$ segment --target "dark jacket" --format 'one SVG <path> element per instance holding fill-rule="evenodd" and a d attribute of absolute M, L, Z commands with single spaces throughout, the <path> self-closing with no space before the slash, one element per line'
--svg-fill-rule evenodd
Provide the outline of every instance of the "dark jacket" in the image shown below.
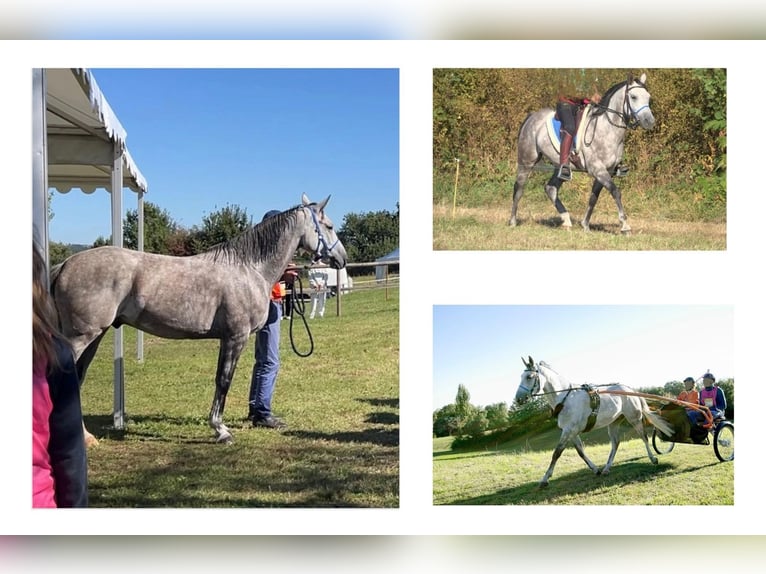
<path fill-rule="evenodd" d="M 80 384 L 72 353 L 68 346 L 59 340 L 55 340 L 56 350 L 60 367 L 48 375 L 49 389 L 53 408 L 49 419 L 50 431 L 50 440 L 48 448 L 55 484 L 56 503 L 58 507 L 84 507 L 88 506 L 87 461 L 83 432 L 80 396 Z"/>

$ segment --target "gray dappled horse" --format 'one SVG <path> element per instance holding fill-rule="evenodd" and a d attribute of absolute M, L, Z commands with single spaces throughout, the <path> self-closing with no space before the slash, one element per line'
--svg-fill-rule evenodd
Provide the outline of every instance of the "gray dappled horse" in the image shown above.
<path fill-rule="evenodd" d="M 586 213 L 581 223 L 585 230 L 589 230 L 591 216 L 602 189 L 606 187 L 616 202 L 622 233 L 629 233 L 631 229 L 624 212 L 620 191 L 613 180 L 623 156 L 624 140 L 627 129 L 639 126 L 648 130 L 654 127 L 655 119 L 650 108 L 650 94 L 646 87 L 646 73 L 637 80 L 632 78 L 611 87 L 604 95 L 599 104 L 588 104 L 581 128 L 577 128 L 576 152 L 583 167 L 594 179 Z M 554 165 L 559 166 L 558 141 L 554 147 L 548 124 L 555 113 L 553 109 L 548 108 L 531 113 L 521 125 L 518 141 L 518 161 L 517 176 L 514 186 L 512 209 L 509 225 L 517 225 L 517 210 L 526 182 L 535 165 L 544 157 Z M 562 219 L 562 226 L 570 230 L 572 225 L 570 216 L 560 199 L 559 192 L 562 182 L 555 170 L 544 189 Z"/>
<path fill-rule="evenodd" d="M 632 392 L 629 387 L 618 384 L 610 385 L 597 392 L 593 388 L 573 386 L 544 362 L 535 363 L 530 355 L 528 362 L 522 358 L 525 367 L 515 398 L 516 404 L 524 404 L 531 396 L 541 392 L 550 406 L 562 431 L 548 469 L 539 484 L 541 488 L 546 487 L 559 457 L 570 443 L 592 471 L 597 474 L 609 474 L 620 441 L 619 428 L 623 418 L 631 424 L 642 440 L 652 463 L 657 464 L 658 460 L 651 451 L 643 423 L 644 419 L 669 436 L 673 433 L 673 428 L 667 421 L 650 410 L 643 397 L 619 394 Z M 579 435 L 583 432 L 604 427 L 608 428 L 611 445 L 611 451 L 604 467 L 600 470 L 586 455 Z"/>
<path fill-rule="evenodd" d="M 302 204 L 265 220 L 236 237 L 195 256 L 179 257 L 147 253 L 116 247 L 100 247 L 75 254 L 51 271 L 51 289 L 60 317 L 62 331 L 73 347 L 81 382 L 107 329 L 125 324 L 157 336 L 174 339 L 221 339 L 215 383 L 215 392 L 208 424 L 215 430 L 217 442 L 230 443 L 233 437 L 222 421 L 226 398 L 238 360 L 251 334 L 262 328 L 267 319 L 271 288 L 279 280 L 299 247 L 313 254 L 314 258 L 337 268 L 345 267 L 348 256 L 324 210 L 330 197 L 318 204 L 312 203 L 303 193 Z"/>

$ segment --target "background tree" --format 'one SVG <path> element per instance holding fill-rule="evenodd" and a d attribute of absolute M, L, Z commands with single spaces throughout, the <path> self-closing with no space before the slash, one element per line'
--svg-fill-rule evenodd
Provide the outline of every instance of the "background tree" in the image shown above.
<path fill-rule="evenodd" d="M 49 265 L 52 267 L 62 262 L 74 253 L 71 247 L 62 243 L 51 241 L 49 241 Z"/>
<path fill-rule="evenodd" d="M 399 246 L 399 207 L 397 202 L 397 211 L 393 213 L 386 210 L 359 214 L 353 213 L 346 214 L 337 235 L 346 249 L 349 261 L 358 262 L 369 262 L 387 254 Z"/>
<path fill-rule="evenodd" d="M 191 242 L 194 253 L 199 253 L 240 234 L 252 226 L 252 218 L 247 214 L 246 210 L 237 205 L 226 205 L 226 206 L 203 217 L 202 226 L 191 230 Z"/>
<path fill-rule="evenodd" d="M 460 426 L 460 422 L 456 410 L 454 403 L 445 406 L 433 413 L 433 434 L 437 437 L 452 436 L 457 434 Z"/>
<path fill-rule="evenodd" d="M 488 428 L 488 422 L 485 410 L 476 409 L 467 421 L 464 426 L 461 434 L 471 437 L 481 437 Z"/>
<path fill-rule="evenodd" d="M 485 409 L 487 424 L 488 429 L 492 430 L 507 427 L 509 423 L 508 417 L 509 413 L 508 407 L 505 402 L 498 403 L 486 406 Z"/>
<path fill-rule="evenodd" d="M 685 388 L 684 383 L 679 381 L 668 381 L 663 387 L 663 392 L 662 394 L 673 397 L 677 397 Z"/>
<path fill-rule="evenodd" d="M 92 246 L 92 248 L 96 248 L 98 247 L 112 245 L 111 235 L 107 237 L 102 236 L 98 236 L 96 240 L 94 242 Z"/>
<path fill-rule="evenodd" d="M 174 234 L 178 227 L 167 211 L 150 202 L 144 202 L 144 252 L 166 254 L 170 253 L 169 246 L 170 237 Z M 126 215 L 123 232 L 124 236 L 124 246 L 133 250 L 138 250 L 138 210 L 129 210 Z"/>

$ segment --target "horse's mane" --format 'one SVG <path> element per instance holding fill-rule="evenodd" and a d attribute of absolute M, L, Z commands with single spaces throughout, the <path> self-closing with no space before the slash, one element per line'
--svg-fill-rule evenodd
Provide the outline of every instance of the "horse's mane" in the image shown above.
<path fill-rule="evenodd" d="M 603 114 L 607 111 L 609 103 L 613 95 L 622 88 L 627 85 L 627 81 L 623 81 L 610 87 L 603 95 L 601 100 L 602 104 L 597 104 L 591 113 L 592 116 L 598 116 Z"/>
<path fill-rule="evenodd" d="M 539 361 L 537 366 L 543 368 L 547 371 L 553 376 L 549 377 L 546 374 L 546 378 L 551 378 L 555 377 L 558 382 L 565 386 L 572 386 L 571 382 L 567 379 L 561 375 L 554 369 L 550 365 L 543 361 Z"/>
<path fill-rule="evenodd" d="M 200 256 L 218 263 L 233 264 L 255 263 L 273 258 L 277 253 L 280 237 L 284 228 L 294 223 L 297 216 L 297 211 L 304 206 L 298 205 L 275 215 L 253 226 L 234 238 L 220 243 L 199 254 Z"/>

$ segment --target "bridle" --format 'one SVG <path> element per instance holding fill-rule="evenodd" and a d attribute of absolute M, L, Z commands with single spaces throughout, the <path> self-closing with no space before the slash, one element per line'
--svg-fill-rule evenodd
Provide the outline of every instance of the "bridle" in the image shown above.
<path fill-rule="evenodd" d="M 321 260 L 323 256 L 323 251 L 322 247 L 324 247 L 324 252 L 329 256 L 336 245 L 341 241 L 338 237 L 331 246 L 322 233 L 320 224 L 315 211 L 311 206 L 307 206 L 311 214 L 316 233 L 318 237 L 318 241 L 313 258 L 313 262 L 317 262 Z"/>
<path fill-rule="evenodd" d="M 526 386 L 523 382 L 519 384 L 519 388 L 523 389 L 529 396 L 533 396 L 540 391 L 541 386 L 540 379 L 540 374 L 538 370 L 534 369 L 527 369 L 524 373 L 530 373 L 529 378 L 533 379 L 533 383 L 531 387 Z"/>
<path fill-rule="evenodd" d="M 646 85 L 637 80 L 629 77 L 625 85 L 625 91 L 621 110 L 616 110 L 600 104 L 594 104 L 606 112 L 607 120 L 612 126 L 627 129 L 636 129 L 639 125 L 638 115 L 644 108 L 650 108 L 648 103 L 635 110 L 631 106 L 629 98 L 629 91 L 640 88 L 646 90 Z M 620 125 L 612 121 L 609 113 L 617 115 L 624 125 Z"/>

